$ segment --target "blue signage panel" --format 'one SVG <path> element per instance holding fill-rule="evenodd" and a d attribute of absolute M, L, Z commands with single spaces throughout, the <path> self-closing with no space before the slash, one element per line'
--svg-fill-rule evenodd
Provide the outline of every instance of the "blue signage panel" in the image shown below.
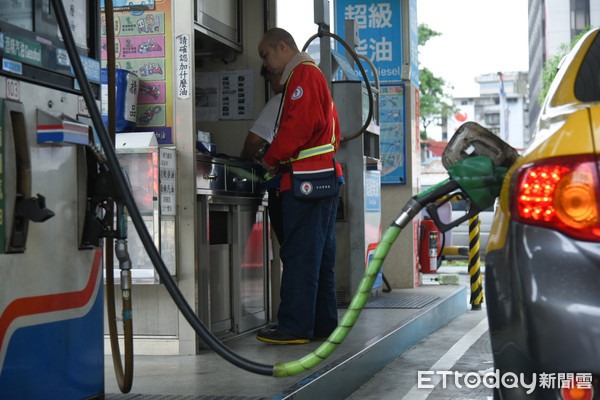
<path fill-rule="evenodd" d="M 380 172 L 376 170 L 366 170 L 365 173 L 365 212 L 381 212 L 381 204 L 380 197 L 381 199 L 380 182 Z"/>
<path fill-rule="evenodd" d="M 145 10 L 153 10 L 155 6 L 155 0 L 113 0 L 113 7 L 114 11 L 131 11 L 132 13 L 137 12 L 142 12 Z M 105 6 L 105 0 L 101 0 L 101 9 L 104 10 Z"/>
<path fill-rule="evenodd" d="M 344 37 L 344 24 L 346 19 L 353 19 L 358 29 L 360 43 L 356 50 L 360 54 L 369 58 L 377 69 L 380 82 L 401 80 L 401 71 L 403 58 L 402 54 L 402 21 L 401 0 L 394 0 L 387 2 L 363 0 L 336 0 L 336 6 L 335 31 L 339 36 Z M 370 81 L 374 82 L 374 76 L 367 64 L 363 63 Z M 344 50 L 341 44 L 337 44 L 337 49 L 343 52 Z"/>
<path fill-rule="evenodd" d="M 409 20 L 410 30 L 410 58 L 411 72 L 410 79 L 417 88 L 419 88 L 419 75 L 418 52 L 418 33 L 417 10 L 417 5 L 416 0 L 409 0 L 409 10 L 410 16 Z"/>
<path fill-rule="evenodd" d="M 381 177 L 381 183 L 385 185 L 394 184 L 406 184 L 406 147 L 405 134 L 406 130 L 405 123 L 406 119 L 405 110 L 405 84 L 382 84 L 380 90 L 380 142 L 382 166 Z"/>

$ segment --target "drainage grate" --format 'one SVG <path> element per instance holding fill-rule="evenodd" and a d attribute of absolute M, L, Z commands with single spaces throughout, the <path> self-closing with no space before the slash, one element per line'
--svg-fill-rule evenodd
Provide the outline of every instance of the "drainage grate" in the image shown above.
<path fill-rule="evenodd" d="M 400 296 L 396 295 L 383 295 L 372 299 L 368 300 L 364 307 L 366 309 L 370 308 L 373 309 L 383 308 L 400 309 L 420 309 L 438 299 L 440 297 L 421 295 L 404 295 Z"/>

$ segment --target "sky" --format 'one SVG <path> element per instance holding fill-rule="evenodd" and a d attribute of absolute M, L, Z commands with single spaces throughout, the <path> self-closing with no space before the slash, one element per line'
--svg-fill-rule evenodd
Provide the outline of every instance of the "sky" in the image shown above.
<path fill-rule="evenodd" d="M 318 27 L 314 22 L 314 0 L 278 0 L 277 15 L 277 25 L 291 33 L 297 43 L 298 47 L 302 48 L 308 39 L 318 31 Z M 333 14 L 331 17 L 333 25 Z"/>
<path fill-rule="evenodd" d="M 454 88 L 449 93 L 456 97 L 478 95 L 478 87 L 474 80 L 478 75 L 501 72 L 528 71 L 528 53 L 527 0 L 417 0 L 417 19 L 419 24 L 425 24 L 442 35 L 431 39 L 423 46 L 419 48 L 419 61 L 421 67 L 426 67 Z M 277 25 L 292 33 L 300 49 L 309 37 L 317 32 L 317 26 L 313 23 L 314 0 L 278 0 Z"/>
<path fill-rule="evenodd" d="M 437 76 L 441 77 L 454 87 L 453 95 L 457 97 L 478 95 L 478 85 L 473 81 L 477 76 L 490 73 L 505 72 L 528 71 L 528 19 L 527 0 L 417 0 L 417 19 L 419 24 L 424 24 L 443 35 L 431 39 L 419 49 L 419 60 L 421 67 L 427 67 Z"/>

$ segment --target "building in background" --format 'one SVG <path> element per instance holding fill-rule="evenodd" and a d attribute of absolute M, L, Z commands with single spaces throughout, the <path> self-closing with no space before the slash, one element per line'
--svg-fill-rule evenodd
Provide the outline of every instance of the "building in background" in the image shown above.
<path fill-rule="evenodd" d="M 529 118 L 529 126 L 535 126 L 540 110 L 538 99 L 543 83 L 542 78 L 544 63 L 559 52 L 561 44 L 569 44 L 587 25 L 600 26 L 600 2 L 596 0 L 529 0 L 528 12 L 529 16 L 529 97 L 530 101 Z"/>
<path fill-rule="evenodd" d="M 478 76 L 476 80 L 480 88 L 478 97 L 453 97 L 453 104 L 458 108 L 458 112 L 447 119 L 449 139 L 453 134 L 464 122 L 471 121 L 476 122 L 490 130 L 515 148 L 522 149 L 530 141 L 529 116 L 529 103 L 526 72 L 502 72 L 503 83 L 499 73 L 491 73 Z"/>
<path fill-rule="evenodd" d="M 479 97 L 455 97 L 451 100 L 458 110 L 454 115 L 448 117 L 442 129 L 448 132 L 446 136 L 442 137 L 442 141 L 426 140 L 421 140 L 421 157 L 422 165 L 426 166 L 434 159 L 440 158 L 447 142 L 461 125 L 468 121 L 476 122 L 488 129 L 518 150 L 523 149 L 531 139 L 529 124 L 528 76 L 526 72 L 507 72 L 502 74 L 503 80 L 503 96 L 501 90 L 501 83 L 499 73 L 493 73 L 481 75 L 475 79 L 479 86 Z"/>

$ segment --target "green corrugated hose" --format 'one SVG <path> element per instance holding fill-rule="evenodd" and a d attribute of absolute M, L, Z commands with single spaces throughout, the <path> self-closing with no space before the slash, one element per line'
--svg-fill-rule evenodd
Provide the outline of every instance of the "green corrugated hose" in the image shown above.
<path fill-rule="evenodd" d="M 273 377 L 282 377 L 296 375 L 312 368 L 329 356 L 344 340 L 352 328 L 359 316 L 366 302 L 382 264 L 391 246 L 394 242 L 401 231 L 400 227 L 393 225 L 386 229 L 380 242 L 377 247 L 364 275 L 359 285 L 358 289 L 340 323 L 338 326 L 325 342 L 313 352 L 298 360 L 280 364 L 274 364 Z"/>
<path fill-rule="evenodd" d="M 481 207 L 488 207 L 499 194 L 502 182 L 506 173 L 506 168 L 496 167 L 488 157 L 482 156 L 477 156 L 459 161 L 450 168 L 449 173 L 451 178 L 412 198 L 407 202 L 398 218 L 387 228 L 370 261 L 356 293 L 348 309 L 339 325 L 330 336 L 327 341 L 313 352 L 298 360 L 281 364 L 275 364 L 273 371 L 273 376 L 280 377 L 296 375 L 312 368 L 326 358 L 340 345 L 352 328 L 364 306 L 387 253 L 403 228 L 427 205 L 434 202 L 459 188 L 468 190 L 467 194 Z"/>
<path fill-rule="evenodd" d="M 369 296 L 375 280 L 388 253 L 401 231 L 421 210 L 424 206 L 457 188 L 457 184 L 451 180 L 447 180 L 414 197 L 406 204 L 398 218 L 386 229 L 369 263 L 357 290 L 347 310 L 338 326 L 323 344 L 311 353 L 298 360 L 285 363 L 274 364 L 273 377 L 281 377 L 292 376 L 306 371 L 314 367 L 329 356 L 344 340 L 356 322 Z"/>

